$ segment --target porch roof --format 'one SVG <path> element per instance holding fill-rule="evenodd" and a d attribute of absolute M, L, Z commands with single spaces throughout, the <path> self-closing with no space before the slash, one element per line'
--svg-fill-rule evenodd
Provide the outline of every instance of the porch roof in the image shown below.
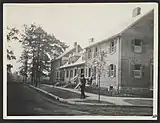
<path fill-rule="evenodd" d="M 84 64 L 86 62 L 82 59 L 82 55 L 76 62 L 68 64 L 68 62 L 62 66 L 61 65 L 60 69 L 65 68 L 76 66 Z"/>

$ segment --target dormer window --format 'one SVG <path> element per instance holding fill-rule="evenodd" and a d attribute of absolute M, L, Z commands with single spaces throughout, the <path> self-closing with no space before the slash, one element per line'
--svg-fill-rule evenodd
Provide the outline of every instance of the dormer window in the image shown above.
<path fill-rule="evenodd" d="M 141 53 L 142 51 L 142 40 L 138 39 L 134 39 L 136 40 L 132 40 L 132 44 L 133 50 L 135 53 Z"/>

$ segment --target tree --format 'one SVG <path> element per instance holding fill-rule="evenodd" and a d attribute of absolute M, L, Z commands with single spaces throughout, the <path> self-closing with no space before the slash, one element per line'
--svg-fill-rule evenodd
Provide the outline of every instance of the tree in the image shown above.
<path fill-rule="evenodd" d="M 11 42 L 14 41 L 19 40 L 18 36 L 19 32 L 19 30 L 15 28 L 8 28 L 7 26 L 7 60 L 16 60 L 16 58 L 12 49 L 10 45 Z M 8 81 L 11 81 L 12 76 L 11 69 L 12 67 L 13 69 L 13 65 L 11 64 L 7 64 L 7 75 Z"/>
<path fill-rule="evenodd" d="M 92 63 L 94 67 L 95 66 L 96 66 L 96 70 L 97 71 L 93 70 L 93 67 L 92 70 L 95 77 L 96 75 L 98 78 L 98 82 L 99 92 L 98 96 L 99 94 L 98 99 L 99 103 L 100 101 L 100 84 L 101 76 L 105 76 L 106 74 L 106 62 L 104 58 L 104 56 L 108 55 L 106 54 L 108 53 L 100 49 L 99 51 L 98 58 L 95 58 Z"/>
<path fill-rule="evenodd" d="M 15 61 L 16 58 L 11 48 L 10 43 L 11 41 L 15 40 L 19 40 L 18 36 L 19 32 L 19 30 L 15 28 L 11 28 L 11 29 L 7 27 L 7 42 L 8 46 L 7 51 L 7 59 L 10 60 L 14 59 Z"/>
<path fill-rule="evenodd" d="M 28 55 L 27 60 L 26 59 L 25 55 L 22 54 L 21 61 L 27 61 L 31 61 L 30 63 L 24 62 L 22 62 L 22 63 L 25 69 L 27 67 L 27 71 L 32 75 L 32 83 L 34 83 L 36 87 L 37 86 L 37 82 L 40 81 L 41 76 L 48 76 L 50 71 L 51 63 L 51 58 L 52 56 L 57 57 L 62 53 L 64 52 L 64 51 L 68 46 L 64 43 L 59 40 L 57 40 L 53 34 L 49 34 L 43 30 L 43 28 L 34 24 L 30 24 L 32 25 L 24 25 L 24 31 L 22 35 L 22 39 L 21 42 L 25 52 L 26 47 L 28 52 L 27 53 Z M 25 64 L 25 63 L 29 65 L 27 66 Z"/>

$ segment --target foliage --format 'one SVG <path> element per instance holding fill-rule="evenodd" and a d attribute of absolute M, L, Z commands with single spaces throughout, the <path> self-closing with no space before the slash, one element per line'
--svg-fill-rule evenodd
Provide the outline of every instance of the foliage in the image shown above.
<path fill-rule="evenodd" d="M 8 60 L 12 60 L 12 59 L 16 60 L 16 58 L 13 52 L 10 48 L 11 48 L 10 43 L 11 41 L 15 40 L 19 40 L 18 36 L 19 32 L 19 30 L 15 28 L 8 28 L 7 26 L 7 42 L 8 46 L 7 51 L 7 58 Z"/>
<path fill-rule="evenodd" d="M 30 24 L 32 25 L 24 25 L 24 30 L 22 34 L 21 33 L 22 39 L 19 41 L 22 43 L 23 49 L 24 49 L 19 61 L 20 62 L 22 63 L 21 70 L 22 75 L 23 73 L 32 74 L 32 77 L 38 79 L 40 79 L 41 76 L 48 76 L 51 69 L 50 70 L 51 62 L 51 58 L 54 57 L 58 57 L 61 53 L 65 52 L 64 51 L 68 46 L 64 43 L 59 40 L 57 40 L 53 34 L 48 34 L 45 30 L 44 32 L 43 28 L 34 24 Z M 37 79 L 36 81 L 38 81 Z"/>

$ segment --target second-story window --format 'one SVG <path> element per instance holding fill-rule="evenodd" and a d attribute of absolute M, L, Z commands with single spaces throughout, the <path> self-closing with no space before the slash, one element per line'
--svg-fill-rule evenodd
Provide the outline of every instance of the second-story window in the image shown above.
<path fill-rule="evenodd" d="M 116 75 L 116 65 L 112 64 L 111 64 L 107 67 L 109 67 L 108 70 L 108 76 L 111 77 L 115 77 Z"/>
<path fill-rule="evenodd" d="M 110 43 L 110 53 L 112 53 L 116 51 L 116 40 L 112 40 Z"/>
<path fill-rule="evenodd" d="M 142 51 L 142 40 L 138 39 L 134 39 L 136 40 L 132 40 L 132 44 L 133 50 L 135 53 L 141 53 Z"/>
<path fill-rule="evenodd" d="M 90 48 L 88 51 L 88 58 L 89 60 L 92 56 L 92 52 Z"/>

